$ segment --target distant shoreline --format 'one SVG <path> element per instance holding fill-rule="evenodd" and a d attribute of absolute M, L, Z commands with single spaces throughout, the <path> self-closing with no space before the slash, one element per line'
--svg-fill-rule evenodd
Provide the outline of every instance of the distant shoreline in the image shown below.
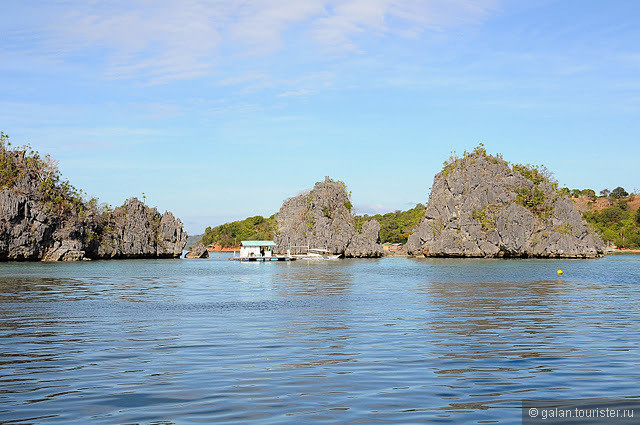
<path fill-rule="evenodd" d="M 207 251 L 212 252 L 232 252 L 239 251 L 240 249 L 240 247 L 225 247 L 215 246 L 213 247 L 207 247 Z"/>

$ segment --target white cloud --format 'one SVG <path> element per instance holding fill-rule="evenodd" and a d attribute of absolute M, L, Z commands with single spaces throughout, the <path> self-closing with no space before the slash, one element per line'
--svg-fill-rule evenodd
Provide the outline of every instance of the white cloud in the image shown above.
<path fill-rule="evenodd" d="M 376 203 L 377 204 L 360 204 L 355 206 L 356 214 L 361 215 L 367 214 L 368 215 L 384 214 L 394 211 L 398 209 L 390 206 Z"/>
<path fill-rule="evenodd" d="M 191 79 L 210 74 L 215 67 L 226 66 L 236 58 L 251 55 L 266 55 L 286 47 L 290 43 L 307 43 L 314 40 L 309 48 L 359 52 L 363 37 L 373 34 L 378 37 L 394 36 L 414 37 L 425 31 L 442 31 L 448 28 L 481 21 L 491 10 L 497 0 L 220 0 L 137 0 L 109 2 L 70 0 L 46 5 L 41 11 L 43 29 L 36 29 L 33 19 L 27 25 L 34 27 L 15 30 L 14 34 L 33 33 L 38 37 L 22 37 L 20 42 L 39 47 L 40 54 L 98 62 L 108 77 L 140 80 L 152 83 L 159 83 L 177 79 Z"/>

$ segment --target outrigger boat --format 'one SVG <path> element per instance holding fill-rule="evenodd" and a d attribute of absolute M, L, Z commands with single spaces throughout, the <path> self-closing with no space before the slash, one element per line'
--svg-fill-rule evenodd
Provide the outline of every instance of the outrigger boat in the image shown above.
<path fill-rule="evenodd" d="M 333 254 L 329 251 L 325 249 L 319 249 L 309 248 L 306 254 L 302 254 L 294 255 L 292 257 L 303 260 L 330 260 L 339 259 L 341 255 L 339 254 Z"/>

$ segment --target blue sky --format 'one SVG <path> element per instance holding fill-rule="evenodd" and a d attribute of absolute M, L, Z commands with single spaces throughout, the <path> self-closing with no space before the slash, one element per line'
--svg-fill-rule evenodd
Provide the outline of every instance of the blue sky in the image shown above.
<path fill-rule="evenodd" d="M 434 177 L 452 151 L 472 150 L 479 142 L 513 162 L 546 165 L 563 186 L 599 189 L 622 186 L 629 190 L 640 190 L 640 1 L 461 0 L 251 0 L 57 1 L 3 0 L 0 27 L 0 127 L 16 145 L 26 143 L 58 159 L 63 175 L 79 188 L 113 205 L 146 192 L 148 203 L 179 215 L 190 233 L 234 219 L 275 213 L 284 200 L 327 176 L 346 181 L 359 213 L 391 212 L 426 200 Z"/>

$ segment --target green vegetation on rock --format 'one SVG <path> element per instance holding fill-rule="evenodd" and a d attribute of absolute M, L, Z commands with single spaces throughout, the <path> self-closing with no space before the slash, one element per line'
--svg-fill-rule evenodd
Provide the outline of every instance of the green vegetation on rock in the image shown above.
<path fill-rule="evenodd" d="M 255 216 L 242 220 L 224 224 L 212 228 L 207 227 L 201 240 L 204 245 L 214 244 L 223 247 L 231 247 L 238 246 L 242 240 L 273 240 L 276 226 L 274 215 L 268 218 L 260 216 Z"/>
<path fill-rule="evenodd" d="M 385 214 L 377 214 L 372 216 L 366 215 L 354 217 L 355 226 L 359 232 L 362 227 L 363 223 L 368 220 L 375 219 L 380 223 L 380 238 L 382 243 L 406 243 L 409 236 L 418 225 L 425 214 L 426 208 L 423 204 L 419 203 L 413 208 L 406 211 L 397 211 Z"/>
<path fill-rule="evenodd" d="M 553 206 L 548 202 L 550 201 L 543 191 L 536 185 L 532 187 L 523 187 L 516 189 L 516 203 L 528 209 L 539 217 L 545 219 L 550 217 L 553 211 Z"/>
<path fill-rule="evenodd" d="M 43 156 L 28 145 L 12 148 L 8 136 L 0 131 L 0 189 L 5 188 L 25 193 L 38 197 L 38 201 L 46 207 L 48 211 L 60 214 L 85 214 L 88 208 L 95 206 L 97 202 L 94 198 L 86 203 L 83 199 L 83 192 L 77 189 L 66 180 L 62 180 L 57 164 L 48 154 Z"/>
<path fill-rule="evenodd" d="M 582 189 L 584 190 L 576 189 L 570 189 L 567 187 L 563 187 L 558 190 L 559 195 L 574 198 L 583 197 L 587 197 L 592 199 L 596 199 L 596 192 L 592 189 Z"/>
<path fill-rule="evenodd" d="M 511 165 L 503 159 L 502 154 L 492 155 L 488 154 L 482 143 L 481 143 L 470 152 L 465 151 L 461 157 L 453 152 L 448 160 L 444 162 L 444 166 L 442 172 L 445 176 L 449 176 L 453 171 L 459 167 L 473 166 L 476 162 L 478 158 L 483 158 L 495 164 L 502 164 L 506 167 L 510 167 L 514 173 L 518 173 L 531 182 L 533 186 L 525 186 L 513 189 L 517 192 L 516 202 L 521 205 L 530 210 L 540 218 L 545 219 L 551 217 L 557 189 L 557 182 L 552 178 L 552 174 L 543 166 L 516 164 Z M 479 221 L 484 222 L 483 227 L 488 228 L 487 211 L 475 211 L 476 219 Z"/>
<path fill-rule="evenodd" d="M 554 180 L 551 173 L 543 166 L 537 166 L 518 164 L 514 164 L 511 169 L 532 182 L 532 187 L 525 186 L 516 188 L 516 203 L 528 209 L 540 218 L 545 219 L 550 218 L 553 212 L 553 207 L 554 197 L 549 195 L 548 191 L 543 190 L 543 185 L 549 185 L 553 193 L 557 195 L 557 184 Z"/>
<path fill-rule="evenodd" d="M 446 176 L 450 174 L 453 170 L 459 166 L 465 166 L 465 161 L 473 156 L 479 157 L 483 157 L 495 164 L 501 163 L 508 164 L 503 158 L 501 153 L 494 156 L 488 154 L 482 143 L 479 144 L 473 151 L 469 152 L 465 150 L 463 153 L 462 157 L 458 156 L 455 151 L 452 151 L 450 156 L 443 164 L 442 173 Z M 473 165 L 474 160 L 475 159 L 470 159 Z"/>
<path fill-rule="evenodd" d="M 514 164 L 512 167 L 513 171 L 520 173 L 524 177 L 533 182 L 534 185 L 538 185 L 544 182 L 551 181 L 551 174 L 545 167 L 541 166 L 537 166 L 518 164 Z"/>
<path fill-rule="evenodd" d="M 500 209 L 500 205 L 496 204 L 489 204 L 483 208 L 472 211 L 472 217 L 479 222 L 483 228 L 488 229 L 496 229 L 497 223 L 496 225 L 497 214 Z"/>

